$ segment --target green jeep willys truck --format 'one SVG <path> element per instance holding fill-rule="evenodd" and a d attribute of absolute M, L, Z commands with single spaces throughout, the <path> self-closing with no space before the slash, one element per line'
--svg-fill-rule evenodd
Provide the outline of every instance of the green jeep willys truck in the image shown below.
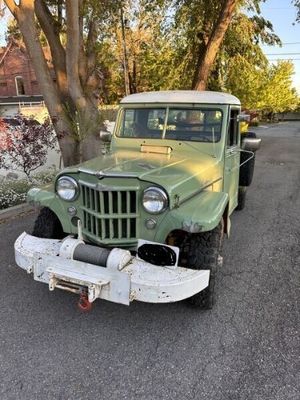
<path fill-rule="evenodd" d="M 17 264 L 28 272 L 33 274 L 34 279 L 48 284 L 51 291 L 57 288 L 79 294 L 79 305 L 82 310 L 88 310 L 95 299 L 99 298 L 127 305 L 134 300 L 155 303 L 173 302 L 187 299 L 193 305 L 203 308 L 212 308 L 216 272 L 222 260 L 221 253 L 223 237 L 230 232 L 230 216 L 235 209 L 244 207 L 246 188 L 251 184 L 254 164 L 245 162 L 240 175 L 240 153 L 245 152 L 250 160 L 259 147 L 260 139 L 243 135 L 242 143 L 239 129 L 240 115 L 240 101 L 235 97 L 226 93 L 189 91 L 166 91 L 134 94 L 124 98 L 121 102 L 111 141 L 104 146 L 103 155 L 82 164 L 62 170 L 57 176 L 53 185 L 42 188 L 33 188 L 28 193 L 28 202 L 41 208 L 31 235 L 24 232 L 15 242 L 15 255 Z M 102 139 L 107 139 L 108 133 L 100 132 Z"/>

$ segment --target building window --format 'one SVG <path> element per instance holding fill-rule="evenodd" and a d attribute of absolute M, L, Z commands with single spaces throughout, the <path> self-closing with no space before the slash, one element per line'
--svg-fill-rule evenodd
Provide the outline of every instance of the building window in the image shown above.
<path fill-rule="evenodd" d="M 23 77 L 19 76 L 18 76 L 16 77 L 15 78 L 16 90 L 17 96 L 20 96 L 25 95 L 25 89 Z"/>

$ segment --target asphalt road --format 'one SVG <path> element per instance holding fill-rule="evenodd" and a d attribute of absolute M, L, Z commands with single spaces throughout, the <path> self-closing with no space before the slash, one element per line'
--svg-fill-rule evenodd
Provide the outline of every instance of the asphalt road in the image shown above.
<path fill-rule="evenodd" d="M 166 305 L 133 304 L 129 307 L 98 300 L 90 315 L 77 312 L 75 296 L 59 291 L 49 292 L 46 285 L 35 282 L 14 264 L 13 241 L 22 231 L 31 229 L 33 215 L 9 221 L 0 226 L 0 280 L 1 284 L 0 333 L 0 400 L 23 400 L 46 399 L 75 400 L 84 399 L 119 400 L 123 399 L 224 400 L 300 400 L 299 294 L 300 260 L 300 122 L 283 124 L 257 130 L 263 138 L 262 148 L 257 155 L 257 165 L 253 185 L 249 191 L 246 209 L 233 215 L 231 239 L 225 242 L 224 262 L 217 279 L 217 304 L 211 312 L 199 312 L 182 303 Z"/>

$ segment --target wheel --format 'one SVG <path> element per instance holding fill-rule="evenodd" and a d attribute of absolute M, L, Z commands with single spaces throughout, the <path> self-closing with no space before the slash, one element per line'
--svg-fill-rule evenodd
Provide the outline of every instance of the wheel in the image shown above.
<path fill-rule="evenodd" d="M 257 137 L 255 132 L 246 132 L 244 136 L 243 134 L 244 137 L 255 138 L 256 140 L 256 136 Z"/>
<path fill-rule="evenodd" d="M 253 138 L 257 138 L 257 136 L 255 132 L 249 132 L 251 131 L 247 132 L 244 136 L 244 137 Z"/>
<path fill-rule="evenodd" d="M 35 221 L 32 233 L 32 235 L 38 237 L 43 238 L 56 239 L 60 239 L 64 237 L 64 234 L 61 223 L 56 215 L 51 209 L 45 207 L 40 210 L 39 215 Z"/>
<path fill-rule="evenodd" d="M 192 234 L 187 237 L 183 244 L 184 249 L 183 252 L 183 256 L 187 267 L 193 269 L 210 269 L 210 278 L 208 287 L 191 297 L 187 299 L 188 303 L 195 307 L 203 309 L 211 309 L 214 303 L 214 292 L 215 280 L 218 264 L 220 254 L 222 250 L 223 236 L 223 222 L 211 231 L 198 234 Z"/>
<path fill-rule="evenodd" d="M 238 210 L 239 211 L 244 209 L 246 201 L 246 187 L 239 187 L 238 194 L 238 206 L 237 204 L 236 210 Z"/>

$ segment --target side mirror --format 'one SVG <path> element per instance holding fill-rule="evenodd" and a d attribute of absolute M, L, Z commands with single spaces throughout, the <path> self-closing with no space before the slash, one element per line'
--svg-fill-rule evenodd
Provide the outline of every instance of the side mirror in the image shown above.
<path fill-rule="evenodd" d="M 248 114 L 239 114 L 238 117 L 238 122 L 250 122 L 250 115 Z"/>
<path fill-rule="evenodd" d="M 260 148 L 261 143 L 261 139 L 259 138 L 245 138 L 243 139 L 242 140 L 241 147 L 243 150 L 255 152 Z"/>
<path fill-rule="evenodd" d="M 108 143 L 111 142 L 111 138 L 112 136 L 111 132 L 102 130 L 100 132 L 100 139 L 104 142 Z"/>

